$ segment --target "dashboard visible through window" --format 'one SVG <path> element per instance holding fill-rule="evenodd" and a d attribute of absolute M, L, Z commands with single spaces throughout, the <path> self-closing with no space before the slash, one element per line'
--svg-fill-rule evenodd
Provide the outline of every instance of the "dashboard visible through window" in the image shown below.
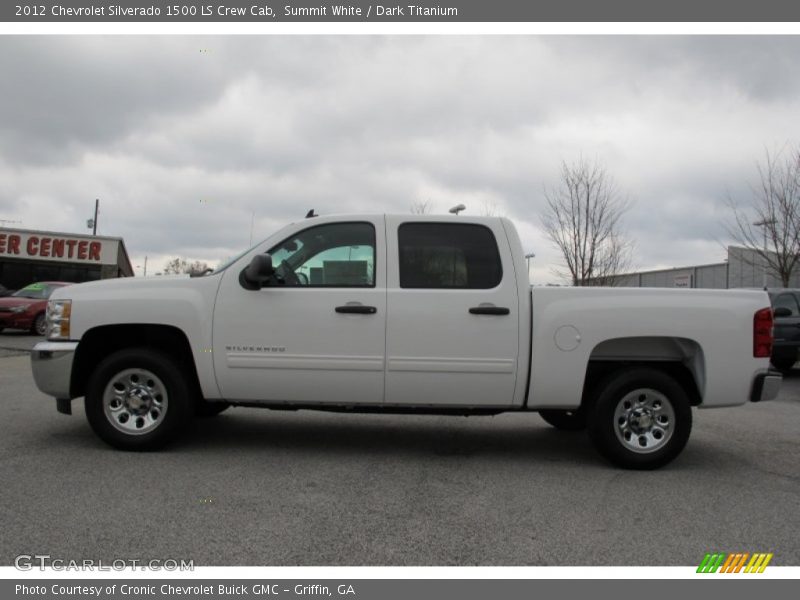
<path fill-rule="evenodd" d="M 306 229 L 280 243 L 270 250 L 276 274 L 269 285 L 295 287 L 375 287 L 375 230 L 371 223 L 356 222 L 321 225 Z"/>

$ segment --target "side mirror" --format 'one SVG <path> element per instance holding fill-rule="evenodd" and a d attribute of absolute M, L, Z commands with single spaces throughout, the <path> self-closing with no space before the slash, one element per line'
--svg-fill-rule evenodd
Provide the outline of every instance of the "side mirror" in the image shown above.
<path fill-rule="evenodd" d="M 261 289 L 273 275 L 275 271 L 272 264 L 272 257 L 268 254 L 259 254 L 254 256 L 250 263 L 240 274 L 240 283 L 247 289 L 254 290 Z"/>
<path fill-rule="evenodd" d="M 790 309 L 786 307 L 776 307 L 773 312 L 774 317 L 779 318 L 791 317 L 792 313 Z"/>

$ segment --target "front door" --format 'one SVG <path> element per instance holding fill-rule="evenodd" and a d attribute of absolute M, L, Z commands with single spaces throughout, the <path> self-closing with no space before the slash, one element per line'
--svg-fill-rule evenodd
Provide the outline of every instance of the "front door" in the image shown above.
<path fill-rule="evenodd" d="M 350 404 L 379 403 L 383 402 L 386 303 L 385 238 L 383 217 L 370 217 L 349 222 L 333 222 L 310 225 L 307 221 L 280 242 L 265 250 L 271 255 L 276 272 L 267 286 L 259 290 L 246 290 L 238 280 L 243 265 L 237 265 L 224 275 L 214 312 L 213 341 L 215 372 L 223 398 L 234 401 Z"/>

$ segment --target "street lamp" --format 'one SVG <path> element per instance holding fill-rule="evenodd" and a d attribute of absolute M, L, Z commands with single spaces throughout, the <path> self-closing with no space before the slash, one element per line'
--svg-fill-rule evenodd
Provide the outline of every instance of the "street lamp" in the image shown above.
<path fill-rule="evenodd" d="M 778 222 L 774 219 L 763 219 L 753 223 L 754 227 L 763 227 L 763 288 L 767 290 L 767 227 L 771 225 L 773 226 Z"/>
<path fill-rule="evenodd" d="M 529 284 L 530 282 L 530 262 L 532 258 L 535 258 L 535 253 L 531 252 L 526 254 L 525 253 L 525 257 L 527 262 L 527 269 L 529 280 Z"/>

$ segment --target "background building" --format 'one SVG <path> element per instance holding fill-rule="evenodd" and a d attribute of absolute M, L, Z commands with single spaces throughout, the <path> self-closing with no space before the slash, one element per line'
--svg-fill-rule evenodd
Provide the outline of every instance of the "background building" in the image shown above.
<path fill-rule="evenodd" d="M 77 283 L 101 279 L 133 276 L 133 270 L 122 238 L 94 236 L 66 233 L 0 228 L 0 284 L 9 289 L 18 289 L 33 282 L 42 281 L 65 281 Z"/>
<path fill-rule="evenodd" d="M 724 289 L 731 288 L 760 288 L 764 286 L 765 261 L 754 251 L 743 247 L 729 246 L 727 250 L 728 259 L 721 263 L 638 272 L 617 276 L 614 285 L 625 287 L 660 287 Z M 781 280 L 774 272 L 766 267 L 766 286 L 772 288 L 783 287 Z M 791 277 L 788 287 L 800 287 L 800 268 Z"/>

